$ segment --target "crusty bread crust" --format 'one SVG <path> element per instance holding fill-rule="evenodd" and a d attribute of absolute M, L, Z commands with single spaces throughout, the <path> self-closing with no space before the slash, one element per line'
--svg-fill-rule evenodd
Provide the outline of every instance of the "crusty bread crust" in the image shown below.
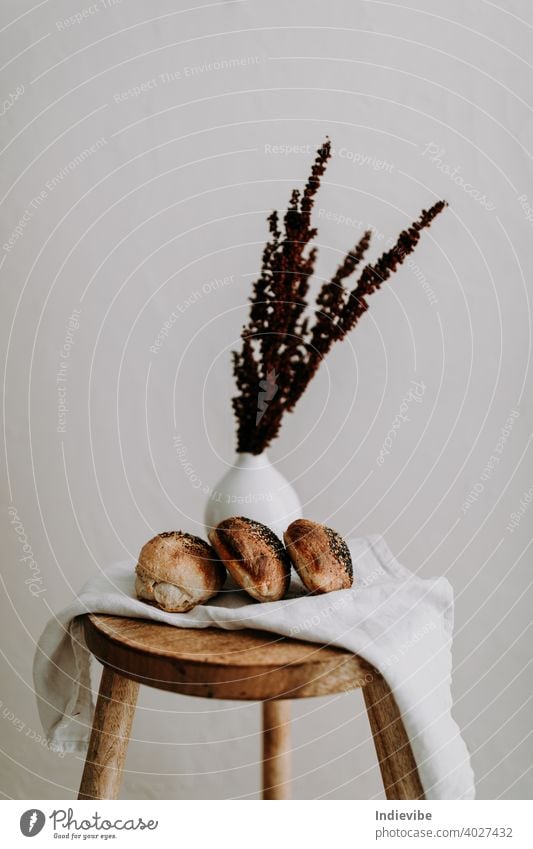
<path fill-rule="evenodd" d="M 338 533 L 330 528 L 310 520 L 299 519 L 290 524 L 284 534 L 284 540 L 289 557 L 305 587 L 312 593 L 324 593 L 352 587 L 353 570 L 350 552 L 346 543 Z"/>
<path fill-rule="evenodd" d="M 281 540 L 266 526 L 245 517 L 233 517 L 223 521 L 208 533 L 210 542 L 236 583 L 255 599 L 261 601 L 274 601 L 283 598 L 288 589 L 290 581 L 290 563 Z"/>
<path fill-rule="evenodd" d="M 221 590 L 226 578 L 226 571 L 223 565 L 218 559 L 214 550 L 201 538 L 179 531 L 162 533 L 147 542 L 141 550 L 136 568 L 136 582 L 135 587 L 137 596 L 143 600 L 151 602 L 169 611 L 185 612 L 214 596 Z"/>

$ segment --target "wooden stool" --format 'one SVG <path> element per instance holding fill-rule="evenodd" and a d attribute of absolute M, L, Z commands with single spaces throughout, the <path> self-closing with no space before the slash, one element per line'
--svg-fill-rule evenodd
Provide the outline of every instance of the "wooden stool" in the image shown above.
<path fill-rule="evenodd" d="M 91 614 L 84 617 L 85 639 L 90 650 L 104 666 L 88 750 L 78 799 L 117 799 L 140 684 L 187 695 L 233 700 L 255 700 L 263 702 L 263 799 L 289 799 L 289 749 L 290 699 L 327 695 L 362 687 L 387 799 L 424 799 L 417 769 L 401 717 L 391 692 L 382 676 L 361 658 L 346 651 L 252 630 L 182 629 L 143 620 Z"/>

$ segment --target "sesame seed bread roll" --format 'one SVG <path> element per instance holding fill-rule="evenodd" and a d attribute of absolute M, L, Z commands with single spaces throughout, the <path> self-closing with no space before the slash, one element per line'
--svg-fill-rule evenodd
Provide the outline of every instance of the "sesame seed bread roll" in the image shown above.
<path fill-rule="evenodd" d="M 284 532 L 284 540 L 289 557 L 305 587 L 312 593 L 319 594 L 352 587 L 353 570 L 350 552 L 344 539 L 335 531 L 328 527 L 306 519 L 297 519 Z"/>
<path fill-rule="evenodd" d="M 209 532 L 209 539 L 216 552 L 237 584 L 257 601 L 273 601 L 281 599 L 287 592 L 290 580 L 290 563 L 281 540 L 266 526 L 256 521 L 243 517 L 234 517 L 224 520 Z"/>
<path fill-rule="evenodd" d="M 201 538 L 179 531 L 161 533 L 146 543 L 141 550 L 136 568 L 135 590 L 138 598 L 151 603 L 168 612 L 186 612 L 216 595 L 222 589 L 226 576 L 226 570 L 217 558 L 212 548 Z"/>

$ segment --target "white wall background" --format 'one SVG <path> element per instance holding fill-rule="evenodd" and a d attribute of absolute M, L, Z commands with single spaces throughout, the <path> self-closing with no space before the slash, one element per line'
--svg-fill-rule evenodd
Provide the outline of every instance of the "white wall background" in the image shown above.
<path fill-rule="evenodd" d="M 382 531 L 399 560 L 424 576 L 447 575 L 456 591 L 455 713 L 472 753 L 480 798 L 531 796 L 530 622 L 531 526 L 533 511 L 526 499 L 518 527 L 506 528 L 532 485 L 529 298 L 533 207 L 531 73 L 532 10 L 526 0 L 401 2 L 190 2 L 3 0 L 0 7 L 1 83 L 1 342 L 4 359 L 5 417 L 1 527 L 3 582 L 0 736 L 2 793 L 13 798 L 70 798 L 76 793 L 83 763 L 74 755 L 60 759 L 31 738 L 40 731 L 30 677 L 34 644 L 50 614 L 65 605 L 86 578 L 116 558 L 135 558 L 142 543 L 157 531 L 180 527 L 202 533 L 203 494 L 192 486 L 174 452 L 173 439 L 179 434 L 196 475 L 212 487 L 234 455 L 234 429 L 229 400 L 233 390 L 229 351 L 236 344 L 272 207 L 284 208 L 291 188 L 304 182 L 313 154 L 270 154 L 266 145 L 318 145 L 329 133 L 335 149 L 317 205 L 321 252 L 317 275 L 330 275 L 339 259 L 369 225 L 381 233 L 370 255 L 440 196 L 451 203 L 415 252 L 416 267 L 406 267 L 379 293 L 349 342 L 335 348 L 270 453 L 298 490 L 309 515 L 351 536 Z M 259 784 L 259 714 L 255 705 L 206 702 L 142 689 L 122 794 L 129 798 L 254 798 Z M 364 798 L 382 794 L 360 693 L 295 704 L 295 797 Z M 375 460 L 412 380 L 425 383 L 423 399 L 410 412 L 381 468 Z M 8 507 L 17 510 L 41 573 L 40 594 L 32 596 Z M 58 433 L 58 374 L 72 310 L 81 310 L 67 363 L 65 431 Z M 177 304 L 184 310 L 156 355 L 149 348 Z M 492 469 L 482 478 L 511 411 L 519 412 Z M 249 57 L 249 64 L 192 72 L 186 68 Z M 228 284 L 204 294 L 202 284 L 234 275 Z M 480 496 L 465 512 L 462 505 L 475 484 Z M 95 144 L 92 153 L 69 169 L 75 157 Z"/>

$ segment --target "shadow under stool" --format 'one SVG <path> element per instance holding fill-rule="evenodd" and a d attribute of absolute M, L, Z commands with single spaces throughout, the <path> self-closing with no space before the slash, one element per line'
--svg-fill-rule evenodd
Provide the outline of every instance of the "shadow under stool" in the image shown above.
<path fill-rule="evenodd" d="M 78 799 L 117 799 L 140 685 L 183 694 L 216 699 L 261 701 L 263 713 L 263 800 L 289 799 L 290 779 L 290 700 L 331 694 L 362 688 L 387 799 L 425 799 L 409 741 L 393 695 L 383 677 L 363 659 L 347 651 L 253 630 L 184 629 L 139 619 L 96 614 L 84 615 L 84 633 L 89 650 L 104 665 L 87 755 L 79 792 Z"/>

